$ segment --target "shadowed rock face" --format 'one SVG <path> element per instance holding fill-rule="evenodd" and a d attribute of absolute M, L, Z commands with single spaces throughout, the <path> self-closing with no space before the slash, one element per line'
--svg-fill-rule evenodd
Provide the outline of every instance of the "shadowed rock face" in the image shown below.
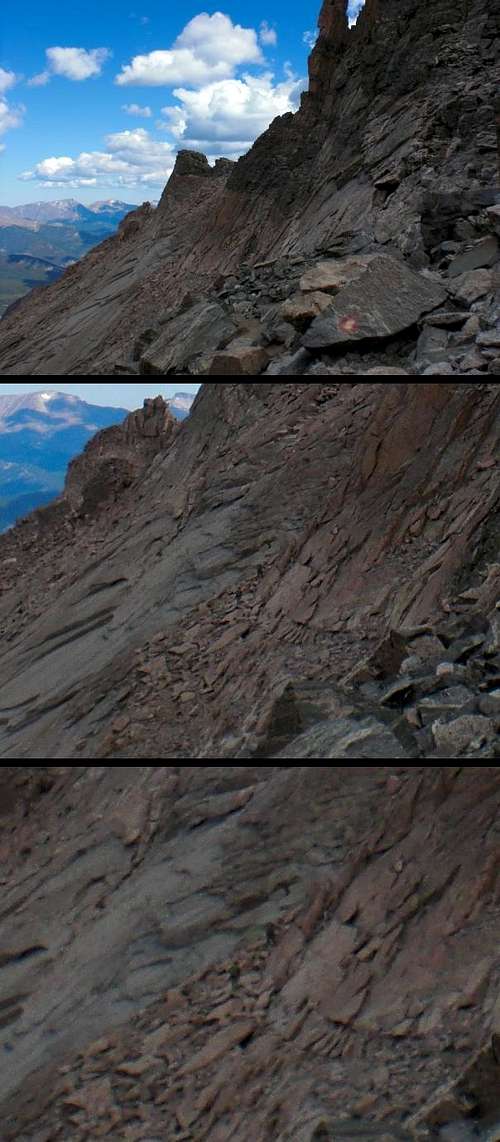
<path fill-rule="evenodd" d="M 4 772 L 17 787 L 17 803 L 9 806 L 2 841 L 1 1073 L 0 1098 L 4 1139 L 29 1142 L 45 1138 L 175 1138 L 181 1120 L 193 1138 L 305 1139 L 426 1137 L 472 1114 L 485 1136 L 499 1109 L 498 1063 L 492 1047 L 498 991 L 498 848 L 495 829 L 500 791 L 498 767 L 403 767 L 399 765 L 370 767 L 54 767 L 49 770 Z"/>

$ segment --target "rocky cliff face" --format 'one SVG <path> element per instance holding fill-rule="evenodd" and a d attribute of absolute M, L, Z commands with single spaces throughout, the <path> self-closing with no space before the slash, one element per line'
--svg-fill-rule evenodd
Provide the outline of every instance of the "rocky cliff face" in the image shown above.
<path fill-rule="evenodd" d="M 308 714 L 289 702 L 290 728 L 274 746 L 267 740 L 290 687 L 309 689 L 320 721 L 325 686 L 335 683 L 326 712 L 350 711 L 352 704 L 335 685 L 391 631 L 408 652 L 390 656 L 380 678 L 388 680 L 405 658 L 415 656 L 423 677 L 449 658 L 457 633 L 427 642 L 425 625 L 471 611 L 487 623 L 470 652 L 488 642 L 487 625 L 497 597 L 499 386 L 484 384 L 273 384 L 207 384 L 202 387 L 189 420 L 177 428 L 161 401 L 94 440 L 70 472 L 67 501 L 38 515 L 0 541 L 3 574 L 0 751 L 3 758 L 86 757 L 241 757 L 275 753 L 294 740 Z M 426 735 L 393 746 L 426 756 L 437 744 Z M 496 634 L 492 635 L 491 685 L 480 670 L 470 681 L 494 690 Z M 457 706 L 460 714 L 481 713 L 468 692 Z M 415 688 L 410 685 L 401 706 L 412 706 Z M 488 736 L 479 748 L 494 749 Z"/>
<path fill-rule="evenodd" d="M 65 275 L 62 282 L 28 300 L 1 326 L 0 363 L 8 375 L 61 375 L 131 373 L 234 375 L 272 373 L 369 373 L 373 367 L 390 367 L 404 373 L 446 372 L 465 374 L 498 371 L 499 203 L 496 109 L 500 35 L 498 7 L 484 0 L 368 0 L 356 28 L 348 28 L 345 0 L 326 0 L 320 17 L 320 36 L 310 62 L 310 82 L 297 115 L 279 118 L 237 165 L 221 162 L 211 171 L 204 157 L 182 153 L 156 212 L 143 208 L 127 218 L 117 239 L 110 240 Z M 324 308 L 337 325 L 346 315 L 356 320 L 361 312 L 370 317 L 366 337 L 346 338 L 342 354 L 330 336 L 304 343 L 306 352 L 297 356 L 304 330 Z M 384 255 L 376 284 L 369 277 L 360 296 L 335 299 L 340 287 L 331 274 L 339 270 L 345 287 L 352 280 L 352 266 L 344 261 L 358 255 Z M 392 314 L 377 311 L 382 277 L 389 302 L 434 284 L 435 297 Z M 301 278 L 326 256 L 330 264 L 326 288 L 304 289 Z M 214 318 L 201 320 L 208 305 L 218 305 L 219 321 L 208 345 L 206 333 Z M 136 342 L 147 329 L 157 349 L 145 355 Z M 192 341 L 185 342 L 185 311 L 191 310 Z M 293 318 L 279 307 L 290 300 L 300 309 Z"/>
<path fill-rule="evenodd" d="M 190 1139 L 194 1142 L 312 1142 L 369 1140 L 467 1142 L 496 1137 L 500 1112 L 498 767 L 500 715 L 498 488 L 499 385 L 492 384 L 409 384 L 209 383 L 202 387 L 189 420 L 175 429 L 160 400 L 95 440 L 71 471 L 67 499 L 0 539 L 2 650 L 0 661 L 0 849 L 2 889 L 0 908 L 0 1111 L 5 1142 Z M 120 474 L 108 497 L 87 495 L 103 464 Z M 422 760 L 471 760 L 468 766 L 421 766 Z M 310 760 L 346 760 L 347 766 L 311 767 Z M 51 761 L 51 766 L 11 766 L 22 760 Z"/>

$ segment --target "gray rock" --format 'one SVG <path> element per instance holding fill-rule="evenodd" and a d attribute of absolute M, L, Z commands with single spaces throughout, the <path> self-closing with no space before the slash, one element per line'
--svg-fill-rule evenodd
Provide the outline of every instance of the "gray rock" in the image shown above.
<path fill-rule="evenodd" d="M 430 365 L 423 371 L 422 375 L 453 375 L 454 371 L 450 364 L 444 361 L 438 362 L 440 363 Z"/>
<path fill-rule="evenodd" d="M 271 364 L 267 370 L 265 375 L 303 375 L 304 371 L 311 362 L 311 355 L 302 348 L 297 353 L 283 357 Z"/>
<path fill-rule="evenodd" d="M 489 633 L 484 648 L 484 653 L 488 656 L 494 656 L 500 652 L 500 611 L 496 610 L 491 617 L 490 615 L 489 624 Z"/>
<path fill-rule="evenodd" d="M 475 705 L 474 694 L 462 685 L 458 685 L 429 696 L 419 701 L 417 705 L 423 721 L 424 725 L 429 725 L 435 720 L 458 713 L 472 713 Z"/>
<path fill-rule="evenodd" d="M 366 373 L 361 372 L 356 375 L 411 375 L 404 369 L 393 367 L 378 367 L 367 370 Z"/>
<path fill-rule="evenodd" d="M 303 345 L 309 349 L 326 349 L 340 345 L 387 338 L 395 335 L 415 325 L 423 315 L 443 304 L 446 295 L 442 287 L 431 280 L 411 270 L 402 263 L 387 255 L 380 255 L 374 259 L 360 277 L 340 290 L 333 300 L 331 308 L 313 322 L 303 339 Z"/>
<path fill-rule="evenodd" d="M 457 300 L 467 305 L 471 305 L 476 301 L 485 296 L 493 290 L 493 275 L 491 270 L 485 269 L 479 269 L 467 273 L 463 273 L 449 283 L 448 288 Z"/>
<path fill-rule="evenodd" d="M 489 268 L 495 264 L 498 259 L 500 254 L 498 239 L 492 235 L 478 242 L 468 250 L 458 256 L 453 260 L 448 268 L 448 273 L 449 277 L 456 277 L 464 273 L 480 269 Z"/>
<path fill-rule="evenodd" d="M 328 720 L 302 735 L 278 755 L 278 759 L 363 759 L 406 759 L 408 755 L 390 729 L 370 716 L 359 721 L 345 718 Z"/>
<path fill-rule="evenodd" d="M 218 302 L 200 302 L 183 312 L 179 312 L 166 323 L 161 334 L 143 354 L 140 363 L 140 373 L 148 375 L 165 375 L 174 370 L 183 370 L 193 366 L 193 362 L 203 367 L 203 356 L 208 361 L 215 350 L 225 347 L 234 337 L 238 328 Z"/>
<path fill-rule="evenodd" d="M 425 326 L 419 338 L 417 345 L 417 362 L 420 367 L 425 367 L 431 365 L 438 365 L 446 359 L 446 354 L 449 341 L 449 335 L 445 330 L 428 326 Z"/>
<path fill-rule="evenodd" d="M 381 698 L 381 706 L 402 706 L 411 700 L 414 695 L 414 679 L 409 676 L 400 678 L 388 688 Z"/>
<path fill-rule="evenodd" d="M 442 755 L 449 757 L 459 757 L 471 748 L 478 749 L 484 744 L 492 741 L 496 735 L 495 727 L 490 718 L 479 715 L 465 715 L 447 723 L 437 722 L 431 727 L 436 747 Z"/>
<path fill-rule="evenodd" d="M 484 716 L 496 719 L 500 719 L 500 690 L 495 690 L 479 699 L 479 710 Z M 497 729 L 499 728 L 497 722 Z"/>
<path fill-rule="evenodd" d="M 452 642 L 449 648 L 448 653 L 449 658 L 454 662 L 463 663 L 470 659 L 471 655 L 482 647 L 486 640 L 486 635 L 481 632 L 471 632 Z"/>
<path fill-rule="evenodd" d="M 438 666 L 436 670 L 436 675 L 438 679 L 447 678 L 458 682 L 464 680 L 467 675 L 467 670 L 465 666 L 454 662 L 443 661 Z"/>

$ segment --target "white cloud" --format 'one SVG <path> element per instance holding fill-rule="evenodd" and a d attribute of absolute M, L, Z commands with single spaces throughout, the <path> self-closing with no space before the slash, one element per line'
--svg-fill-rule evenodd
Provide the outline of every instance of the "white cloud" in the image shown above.
<path fill-rule="evenodd" d="M 52 47 L 46 50 L 47 59 L 52 73 L 78 82 L 101 75 L 103 66 L 110 56 L 109 50 L 105 48 L 99 48 L 88 50 L 81 48 L 72 48 Z"/>
<path fill-rule="evenodd" d="M 303 42 L 308 48 L 312 50 L 317 42 L 318 36 L 318 32 L 316 31 L 309 30 L 303 33 Z"/>
<path fill-rule="evenodd" d="M 16 74 L 0 67 L 0 93 L 3 93 L 10 89 L 17 81 Z"/>
<path fill-rule="evenodd" d="M 47 66 L 45 70 L 31 78 L 28 82 L 28 86 L 35 87 L 45 86 L 53 76 L 60 76 L 76 82 L 80 82 L 99 76 L 102 72 L 104 65 L 111 56 L 111 52 L 106 48 L 97 48 L 89 50 L 76 47 L 60 47 L 56 46 L 46 49 Z"/>
<path fill-rule="evenodd" d="M 174 86 L 180 84 L 199 86 L 233 76 L 237 67 L 252 63 L 262 63 L 263 59 L 256 30 L 233 24 L 229 17 L 219 11 L 212 15 L 202 13 L 191 20 L 169 50 L 157 50 L 147 54 L 134 57 L 130 64 L 124 65 L 116 80 L 117 85 Z"/>
<path fill-rule="evenodd" d="M 135 103 L 122 105 L 122 111 L 132 116 L 146 118 L 152 118 L 152 109 L 148 106 L 141 106 Z"/>
<path fill-rule="evenodd" d="M 0 135 L 3 135 L 8 130 L 20 127 L 22 125 L 25 109 L 23 105 L 11 106 L 3 96 L 0 96 Z"/>
<path fill-rule="evenodd" d="M 46 86 L 50 81 L 51 77 L 51 73 L 47 70 L 34 76 L 28 81 L 28 87 L 39 87 Z"/>
<path fill-rule="evenodd" d="M 117 186 L 130 187 L 164 186 L 172 171 L 175 158 L 173 144 L 154 140 L 143 127 L 130 131 L 124 131 L 108 135 L 105 139 L 106 151 L 81 152 L 75 159 L 69 156 L 52 156 L 37 163 L 33 170 L 24 172 L 21 176 L 22 181 L 35 181 L 46 187 L 71 188 L 75 189 L 86 186 L 101 187 Z"/>
<path fill-rule="evenodd" d="M 200 150 L 210 155 L 239 155 L 248 150 L 255 140 L 269 125 L 274 118 L 297 109 L 304 83 L 293 76 L 288 76 L 284 82 L 275 84 L 272 73 L 265 73 L 258 76 L 245 75 L 242 79 L 229 79 L 210 84 L 196 91 L 180 88 L 174 91 L 175 98 L 179 101 L 179 105 L 166 107 L 161 111 L 168 121 L 165 125 L 183 147 Z"/>
<path fill-rule="evenodd" d="M 348 16 L 350 25 L 353 26 L 356 22 L 365 4 L 365 0 L 350 0 L 348 7 Z"/>
<path fill-rule="evenodd" d="M 260 43 L 265 46 L 276 46 L 278 39 L 277 32 L 274 27 L 270 26 L 268 22 L 264 20 L 260 25 L 259 34 Z"/>

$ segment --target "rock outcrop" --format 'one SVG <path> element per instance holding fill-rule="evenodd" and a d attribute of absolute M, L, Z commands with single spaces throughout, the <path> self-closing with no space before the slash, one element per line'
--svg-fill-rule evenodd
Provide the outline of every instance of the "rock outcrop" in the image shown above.
<path fill-rule="evenodd" d="M 443 291 L 446 303 L 436 316 L 438 333 L 432 361 L 420 350 L 419 338 L 433 312 L 422 307 L 415 320 L 389 322 L 388 343 L 376 345 L 373 360 L 357 345 L 354 360 L 317 344 L 303 372 L 367 374 L 372 367 L 399 367 L 418 376 L 430 368 L 461 375 L 498 372 L 499 267 L 497 94 L 500 34 L 498 5 L 482 0 L 369 0 L 354 28 L 348 28 L 347 0 L 325 0 L 320 19 L 320 35 L 310 61 L 310 82 L 298 114 L 280 117 L 236 165 L 220 160 L 212 169 L 203 155 L 182 152 L 156 212 L 146 207 L 128 216 L 120 233 L 67 272 L 62 281 L 24 301 L 0 326 L 0 367 L 6 375 L 82 375 L 145 372 L 218 375 L 202 361 L 203 344 L 189 357 L 172 353 L 152 364 L 134 355 L 134 345 L 154 318 L 160 340 L 164 323 L 182 339 L 188 295 L 193 306 L 222 304 L 226 320 L 236 325 L 235 339 L 248 338 L 260 352 L 254 354 L 253 375 L 265 372 L 269 358 L 285 357 L 290 344 L 279 330 L 279 304 L 296 294 L 300 271 L 314 270 L 318 262 L 375 254 L 388 260 L 387 293 L 399 274 L 413 272 L 421 289 Z M 378 325 L 380 312 L 367 295 L 366 329 Z M 264 284 L 271 289 L 262 308 L 261 262 L 274 265 Z M 295 352 L 303 329 L 287 329 Z M 497 341 L 481 342 L 482 334 Z"/>

